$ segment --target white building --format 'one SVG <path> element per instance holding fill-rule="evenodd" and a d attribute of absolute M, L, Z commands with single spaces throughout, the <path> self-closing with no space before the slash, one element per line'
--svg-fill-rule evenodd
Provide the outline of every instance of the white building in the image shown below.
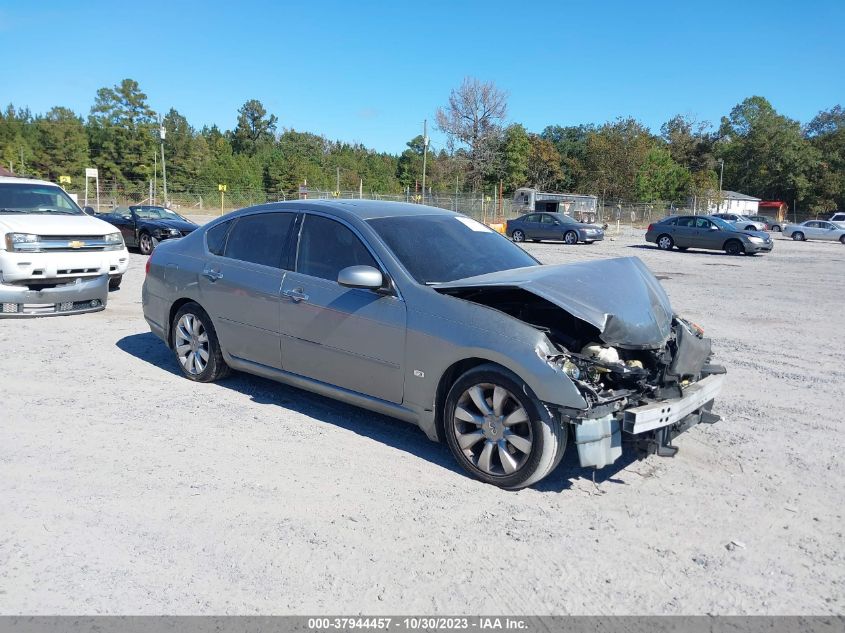
<path fill-rule="evenodd" d="M 708 201 L 707 209 L 707 213 L 732 213 L 740 215 L 758 215 L 758 206 L 761 199 L 744 194 L 732 191 L 721 191 L 721 201 L 717 200 L 715 194 L 713 199 Z"/>

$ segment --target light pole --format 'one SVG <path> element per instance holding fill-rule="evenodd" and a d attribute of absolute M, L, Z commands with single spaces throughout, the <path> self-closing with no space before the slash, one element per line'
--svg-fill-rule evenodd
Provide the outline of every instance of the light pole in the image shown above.
<path fill-rule="evenodd" d="M 422 180 L 422 199 L 423 203 L 425 202 L 426 170 L 427 148 L 429 141 L 427 135 L 427 120 L 424 120 L 423 140 L 424 152 L 423 157 Z"/>
<path fill-rule="evenodd" d="M 164 148 L 164 143 L 166 134 L 166 130 L 162 122 L 159 129 L 161 145 L 162 170 L 163 178 L 163 204 L 166 208 L 168 205 L 168 200 L 167 187 L 166 172 Z"/>
<path fill-rule="evenodd" d="M 722 197 L 723 185 L 723 181 L 724 159 L 719 158 L 720 168 L 720 173 L 718 206 L 717 209 L 720 210 Z"/>

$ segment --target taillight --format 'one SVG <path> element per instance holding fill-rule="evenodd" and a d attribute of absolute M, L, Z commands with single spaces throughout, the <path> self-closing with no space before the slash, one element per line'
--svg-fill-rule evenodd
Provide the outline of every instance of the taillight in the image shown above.
<path fill-rule="evenodd" d="M 149 257 L 146 262 L 145 267 L 145 275 L 148 275 L 149 273 L 151 262 L 151 257 Z"/>
<path fill-rule="evenodd" d="M 654 226 L 653 224 L 649 224 L 647 231 L 652 231 Z"/>

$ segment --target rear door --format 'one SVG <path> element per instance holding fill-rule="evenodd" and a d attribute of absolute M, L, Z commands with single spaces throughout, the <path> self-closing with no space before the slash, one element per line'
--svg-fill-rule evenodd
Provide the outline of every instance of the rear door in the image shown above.
<path fill-rule="evenodd" d="M 317 214 L 304 214 L 299 233 L 295 270 L 285 276 L 282 289 L 281 320 L 283 368 L 287 371 L 390 402 L 401 403 L 403 397 L 406 314 L 405 302 L 393 291 L 379 292 L 340 286 L 336 279 L 341 269 L 355 265 L 367 265 L 384 270 L 358 235 L 351 227 L 335 219 Z"/>
<path fill-rule="evenodd" d="M 526 216 L 523 225 L 523 229 L 527 238 L 532 238 L 537 239 L 541 236 L 539 234 L 541 229 L 540 224 L 540 213 L 533 213 Z"/>
<path fill-rule="evenodd" d="M 692 216 L 682 216 L 677 218 L 674 224 L 672 235 L 676 246 L 687 248 L 690 247 L 704 247 L 697 243 L 695 238 L 697 234 L 695 227 L 696 218 Z"/>
<path fill-rule="evenodd" d="M 280 291 L 290 253 L 289 242 L 296 214 L 288 212 L 268 212 L 242 216 L 212 229 L 206 234 L 209 250 L 200 279 L 201 302 L 213 320 L 222 348 L 233 356 L 271 367 L 281 368 L 280 320 Z"/>

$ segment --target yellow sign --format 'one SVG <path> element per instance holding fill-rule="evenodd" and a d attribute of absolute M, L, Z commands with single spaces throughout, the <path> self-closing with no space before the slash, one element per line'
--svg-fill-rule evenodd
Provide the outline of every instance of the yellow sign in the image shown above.
<path fill-rule="evenodd" d="M 71 178 L 70 176 L 62 175 L 63 176 L 59 176 L 59 180 L 60 184 L 70 184 L 71 182 Z"/>
<path fill-rule="evenodd" d="M 225 184 L 218 184 L 218 190 L 221 192 L 226 192 L 227 190 L 227 185 Z"/>

